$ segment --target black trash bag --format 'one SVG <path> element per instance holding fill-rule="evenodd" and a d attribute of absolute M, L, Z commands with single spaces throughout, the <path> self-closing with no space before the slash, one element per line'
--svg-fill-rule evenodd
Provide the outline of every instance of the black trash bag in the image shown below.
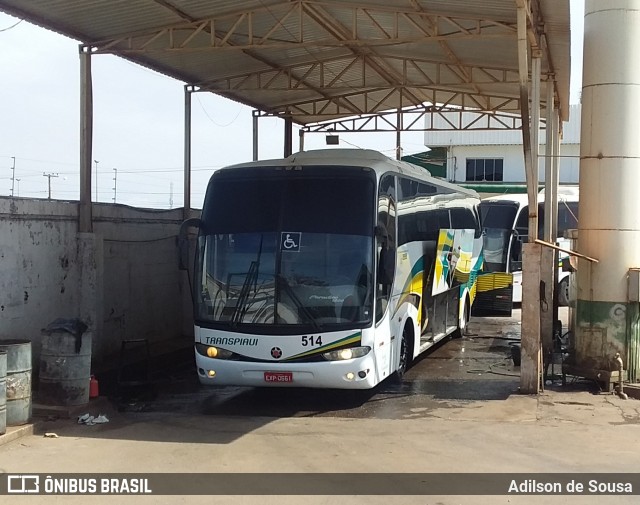
<path fill-rule="evenodd" d="M 82 336 L 89 327 L 84 322 L 76 318 L 72 319 L 58 318 L 41 331 L 48 335 L 64 332 L 74 335 L 75 339 L 75 352 L 79 354 L 82 344 Z"/>
<path fill-rule="evenodd" d="M 521 348 L 520 344 L 513 344 L 511 347 L 511 356 L 515 367 L 520 367 L 521 365 Z"/>

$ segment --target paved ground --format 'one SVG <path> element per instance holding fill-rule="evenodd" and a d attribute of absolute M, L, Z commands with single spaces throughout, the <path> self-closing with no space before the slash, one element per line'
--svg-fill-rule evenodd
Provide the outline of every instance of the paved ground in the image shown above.
<path fill-rule="evenodd" d="M 188 369 L 174 369 L 153 399 L 132 399 L 118 407 L 103 398 L 89 405 L 87 412 L 107 414 L 110 423 L 88 427 L 67 419 L 40 420 L 35 432 L 0 447 L 0 472 L 46 473 L 51 472 L 176 472 L 363 473 L 450 472 L 493 473 L 636 472 L 640 445 L 640 402 L 598 392 L 593 383 L 577 380 L 563 387 L 558 379 L 549 384 L 545 392 L 537 397 L 518 394 L 519 379 L 509 349 L 519 336 L 517 319 L 473 321 L 469 337 L 446 342 L 413 366 L 402 385 L 384 384 L 369 393 L 236 388 L 200 389 Z M 51 496 L 12 497 L 11 503 L 224 503 L 325 504 L 338 502 L 377 504 L 464 504 L 637 503 L 639 496 L 456 496 L 451 493 L 447 496 L 212 496 L 83 497 Z M 292 484 L 286 478 L 274 482 L 274 493 Z M 393 477 L 381 475 L 380 479 L 394 485 Z M 59 438 L 44 438 L 44 432 L 55 433 Z"/>

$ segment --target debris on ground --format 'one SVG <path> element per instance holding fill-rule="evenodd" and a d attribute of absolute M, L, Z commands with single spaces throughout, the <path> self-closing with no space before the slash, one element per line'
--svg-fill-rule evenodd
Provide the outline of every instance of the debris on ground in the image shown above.
<path fill-rule="evenodd" d="M 78 416 L 77 423 L 80 424 L 84 424 L 90 426 L 97 424 L 102 424 L 110 422 L 106 415 L 100 414 L 97 416 L 93 416 L 88 413 Z"/>

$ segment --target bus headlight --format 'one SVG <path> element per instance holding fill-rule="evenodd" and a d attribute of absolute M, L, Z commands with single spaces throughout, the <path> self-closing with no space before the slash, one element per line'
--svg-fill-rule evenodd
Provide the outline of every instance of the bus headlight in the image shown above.
<path fill-rule="evenodd" d="M 329 361 L 334 361 L 349 360 L 355 358 L 363 357 L 370 352 L 371 348 L 367 346 L 363 346 L 359 347 L 355 347 L 342 349 L 328 352 L 322 354 L 323 358 Z"/>
<path fill-rule="evenodd" d="M 200 343 L 196 343 L 195 346 L 196 351 L 203 356 L 211 358 L 220 359 L 230 359 L 235 354 L 231 351 L 212 346 L 208 346 Z"/>

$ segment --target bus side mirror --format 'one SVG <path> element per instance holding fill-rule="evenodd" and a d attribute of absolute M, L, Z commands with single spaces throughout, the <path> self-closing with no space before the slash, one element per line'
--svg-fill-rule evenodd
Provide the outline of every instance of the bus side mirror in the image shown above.
<path fill-rule="evenodd" d="M 188 270 L 189 258 L 189 248 L 188 229 L 193 227 L 200 228 L 201 224 L 201 220 L 198 218 L 189 218 L 182 223 L 179 230 L 178 240 L 179 268 L 181 270 Z"/>
<path fill-rule="evenodd" d="M 575 272 L 576 270 L 572 264 L 570 255 L 565 257 L 561 259 L 561 270 L 564 272 Z"/>
<path fill-rule="evenodd" d="M 516 231 L 514 234 L 512 241 L 511 255 L 512 261 L 521 261 L 522 249 L 522 241 Z"/>

